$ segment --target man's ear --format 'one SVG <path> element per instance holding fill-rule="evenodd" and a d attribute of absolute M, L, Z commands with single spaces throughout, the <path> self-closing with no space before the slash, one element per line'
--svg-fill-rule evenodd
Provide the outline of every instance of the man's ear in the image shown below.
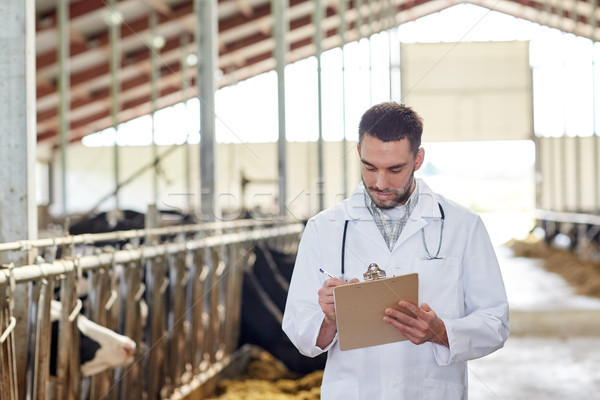
<path fill-rule="evenodd" d="M 360 143 L 357 144 L 357 149 L 359 157 L 360 159 L 361 155 L 361 150 Z"/>
<path fill-rule="evenodd" d="M 415 160 L 415 170 L 419 170 L 422 165 L 423 165 L 424 160 L 425 152 L 423 148 L 419 148 L 416 155 Z"/>

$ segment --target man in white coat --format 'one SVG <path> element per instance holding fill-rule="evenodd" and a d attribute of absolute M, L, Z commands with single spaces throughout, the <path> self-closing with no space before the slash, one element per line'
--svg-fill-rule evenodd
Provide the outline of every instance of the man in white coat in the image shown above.
<path fill-rule="evenodd" d="M 480 218 L 469 210 L 433 192 L 422 180 L 414 178 L 414 172 L 423 165 L 424 151 L 421 147 L 422 119 L 410 108 L 392 101 L 373 106 L 362 116 L 359 128 L 358 154 L 361 162 L 362 181 L 348 199 L 310 219 L 301 239 L 283 320 L 283 329 L 302 354 L 312 357 L 328 351 L 320 398 L 325 400 L 424 399 L 450 400 L 467 398 L 467 361 L 487 355 L 502 347 L 509 334 L 507 300 L 498 262 L 487 232 Z M 398 307 L 410 310 L 414 317 L 393 309 L 381 310 L 383 320 L 401 332 L 409 340 L 382 345 L 343 351 L 339 349 L 333 293 L 334 287 L 358 281 L 371 263 L 377 263 L 389 276 L 419 273 L 419 306 L 401 300 Z M 330 278 L 319 272 L 321 267 L 337 277 Z"/>

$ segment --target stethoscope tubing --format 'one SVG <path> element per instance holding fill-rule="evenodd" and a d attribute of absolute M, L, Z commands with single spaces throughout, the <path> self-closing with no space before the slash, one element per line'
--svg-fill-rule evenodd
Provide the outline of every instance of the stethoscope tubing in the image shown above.
<path fill-rule="evenodd" d="M 427 255 L 425 258 L 427 260 L 442 259 L 445 257 L 440 257 L 439 254 L 441 249 L 443 232 L 444 228 L 445 214 L 442 206 L 438 201 L 438 204 L 441 216 L 441 221 L 440 234 L 438 246 L 435 256 L 432 256 L 430 253 L 427 245 L 423 227 L 421 230 L 424 248 Z M 342 239 L 341 258 L 341 277 L 343 278 L 345 271 L 345 252 L 347 233 L 349 220 L 345 220 Z"/>

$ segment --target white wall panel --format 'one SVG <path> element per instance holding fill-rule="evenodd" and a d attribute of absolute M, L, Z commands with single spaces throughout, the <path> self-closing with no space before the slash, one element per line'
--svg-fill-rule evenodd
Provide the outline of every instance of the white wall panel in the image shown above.
<path fill-rule="evenodd" d="M 509 42 L 433 43 L 421 44 L 402 44 L 402 101 L 416 110 L 425 120 L 424 140 L 431 141 L 484 140 L 526 140 L 532 138 L 531 74 L 528 61 L 528 42 Z"/>
<path fill-rule="evenodd" d="M 243 206 L 254 208 L 258 206 L 266 213 L 276 213 L 277 191 L 277 143 L 246 143 L 240 144 L 218 144 L 219 160 L 217 185 L 219 205 L 230 212 L 228 219 L 241 216 Z M 109 147 L 87 147 L 73 144 L 68 154 L 68 166 L 69 203 L 71 212 L 87 212 L 101 199 L 114 190 L 111 171 L 113 150 Z M 288 188 L 287 205 L 289 213 L 299 218 L 305 218 L 317 212 L 317 175 L 316 142 L 288 143 Z M 185 185 L 184 147 L 180 147 L 164 158 L 160 164 L 159 187 L 160 194 L 158 208 L 163 209 L 185 209 L 187 197 L 192 197 L 192 204 L 199 204 L 199 172 L 198 157 L 193 157 L 192 168 L 194 187 L 189 192 Z M 345 150 L 340 142 L 324 142 L 325 166 L 325 206 L 329 207 L 343 199 L 342 164 L 342 154 L 347 152 L 349 184 L 351 190 L 361 180 L 355 142 L 349 142 Z M 152 173 L 149 169 L 121 190 L 121 207 L 144 211 L 152 199 Z M 151 163 L 151 147 L 141 147 L 125 146 L 120 149 L 123 180 L 130 177 L 143 166 Z M 241 181 L 242 173 L 252 181 L 246 188 L 245 197 L 241 192 Z M 102 204 L 101 210 L 113 209 L 114 205 L 110 200 Z M 192 145 L 192 154 L 199 154 L 198 145 Z M 159 146 L 159 155 L 167 150 L 168 146 Z M 56 197 L 61 193 L 58 187 L 53 189 Z M 61 173 L 58 168 L 54 172 L 55 176 Z"/>
<path fill-rule="evenodd" d="M 557 211 L 580 212 L 595 212 L 597 207 L 596 200 L 596 193 L 599 184 L 596 180 L 595 161 L 595 152 L 599 142 L 596 137 L 552 137 L 538 138 L 541 177 L 542 182 L 539 208 Z"/>
<path fill-rule="evenodd" d="M 596 192 L 599 183 L 595 181 L 596 177 L 594 157 L 595 155 L 595 148 L 598 144 L 597 138 L 592 136 L 579 138 L 580 154 L 580 159 L 579 159 L 581 174 L 581 210 L 595 210 L 597 205 L 595 200 Z"/>

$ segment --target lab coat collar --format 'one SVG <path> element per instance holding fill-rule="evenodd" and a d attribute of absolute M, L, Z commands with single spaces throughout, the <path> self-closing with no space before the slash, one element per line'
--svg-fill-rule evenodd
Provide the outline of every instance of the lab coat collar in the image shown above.
<path fill-rule="evenodd" d="M 416 183 L 419 188 L 419 199 L 408 221 L 396 243 L 394 249 L 403 243 L 403 242 L 416 233 L 423 227 L 432 220 L 439 220 L 441 216 L 438 204 L 438 196 L 420 179 L 416 179 Z M 364 200 L 365 190 L 363 183 L 361 182 L 352 193 L 346 203 L 345 214 L 345 220 L 366 221 L 373 221 L 373 217 L 367 207 Z M 360 230 L 366 237 L 380 245 L 387 247 L 379 230 L 374 222 L 371 224 L 366 224 L 362 225 Z"/>
<path fill-rule="evenodd" d="M 441 214 L 438 203 L 440 202 L 439 196 L 431 190 L 427 184 L 421 179 L 416 179 L 417 185 L 419 185 L 419 199 L 415 208 L 409 219 L 415 221 L 423 218 L 430 219 L 441 219 Z"/>
<path fill-rule="evenodd" d="M 415 179 L 419 189 L 419 199 L 409 219 L 412 221 L 417 221 L 423 218 L 427 218 L 440 219 L 441 215 L 438 204 L 438 197 L 422 179 Z M 345 219 L 350 220 L 374 220 L 364 201 L 365 191 L 364 185 L 361 181 L 349 197 L 345 211 L 346 215 Z"/>
<path fill-rule="evenodd" d="M 372 220 L 373 218 L 365 203 L 365 190 L 364 185 L 361 181 L 358 185 L 350 195 L 345 209 L 346 215 L 345 220 Z"/>
<path fill-rule="evenodd" d="M 342 203 L 345 206 L 343 210 L 345 215 L 342 217 L 346 220 L 349 220 L 355 222 L 356 232 L 366 240 L 368 240 L 383 250 L 388 248 L 382 235 L 374 221 L 373 217 L 365 203 L 365 189 L 362 181 L 355 189 L 347 200 Z"/>

